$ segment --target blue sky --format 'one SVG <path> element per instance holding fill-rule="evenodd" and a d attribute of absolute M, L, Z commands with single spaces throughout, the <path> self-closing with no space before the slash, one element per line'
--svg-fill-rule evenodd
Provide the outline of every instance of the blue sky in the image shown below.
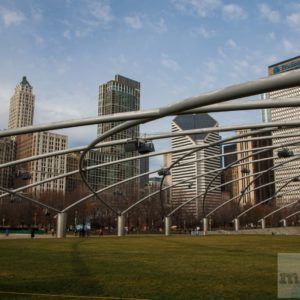
<path fill-rule="evenodd" d="M 142 109 L 158 107 L 211 90 L 267 76 L 267 66 L 274 63 L 300 54 L 300 2 L 295 0 L 249 1 L 205 0 L 73 0 L 42 0 L 0 0 L 0 128 L 6 128 L 9 102 L 15 86 L 25 74 L 33 87 L 36 98 L 35 124 L 61 120 L 92 116 L 97 115 L 98 85 L 113 78 L 115 74 L 121 74 L 142 82 L 141 105 Z M 259 112 L 213 114 L 221 125 L 261 121 Z M 64 131 L 70 136 L 69 145 L 82 145 L 91 141 L 96 135 L 95 127 Z M 143 132 L 158 132 L 170 130 L 170 118 L 143 127 Z"/>

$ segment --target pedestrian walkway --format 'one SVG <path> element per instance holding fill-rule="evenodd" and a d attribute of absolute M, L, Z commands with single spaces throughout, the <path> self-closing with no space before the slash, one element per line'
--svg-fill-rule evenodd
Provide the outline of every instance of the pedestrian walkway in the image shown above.
<path fill-rule="evenodd" d="M 0 234 L 0 240 L 5 239 L 31 239 L 31 234 L 12 234 L 14 233 L 8 235 L 4 234 Z M 34 240 L 35 239 L 40 239 L 51 238 L 55 238 L 50 234 L 35 234 Z"/>

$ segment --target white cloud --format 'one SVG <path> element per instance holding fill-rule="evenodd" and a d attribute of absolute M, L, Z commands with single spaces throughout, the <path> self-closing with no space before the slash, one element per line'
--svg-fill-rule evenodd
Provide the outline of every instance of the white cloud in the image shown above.
<path fill-rule="evenodd" d="M 195 13 L 201 17 L 205 17 L 215 10 L 219 8 L 221 6 L 222 2 L 221 0 L 172 0 L 173 5 L 180 11 L 185 12 L 191 13 Z"/>
<path fill-rule="evenodd" d="M 67 70 L 66 64 L 62 64 L 58 66 L 57 69 L 57 73 L 61 75 L 65 73 Z"/>
<path fill-rule="evenodd" d="M 71 40 L 71 34 L 70 30 L 65 30 L 62 34 L 64 38 L 69 39 L 67 40 Z"/>
<path fill-rule="evenodd" d="M 38 22 L 42 20 L 43 18 L 43 14 L 41 9 L 39 8 L 35 8 L 31 10 L 31 14 L 34 21 Z"/>
<path fill-rule="evenodd" d="M 161 60 L 161 64 L 165 67 L 174 71 L 177 71 L 179 68 L 179 66 L 177 62 L 176 61 L 169 58 L 168 55 L 164 54 L 162 54 Z"/>
<path fill-rule="evenodd" d="M 11 10 L 4 7 L 0 7 L 0 17 L 4 23 L 7 27 L 11 25 L 18 25 L 22 23 L 25 19 L 25 17 L 22 12 L 15 10 Z"/>
<path fill-rule="evenodd" d="M 120 68 L 120 65 L 126 65 L 128 64 L 128 60 L 122 52 L 120 55 L 116 57 L 112 57 L 110 60 L 115 66 L 119 66 Z"/>
<path fill-rule="evenodd" d="M 126 16 L 124 19 L 127 25 L 128 25 L 132 28 L 135 29 L 139 29 L 143 27 L 143 25 L 139 16 Z"/>
<path fill-rule="evenodd" d="M 44 41 L 43 37 L 39 36 L 40 35 L 35 35 L 34 37 L 36 45 L 41 46 L 43 46 L 45 41 Z"/>
<path fill-rule="evenodd" d="M 214 60 L 209 60 L 209 61 L 205 63 L 205 68 L 206 72 L 208 72 L 211 74 L 209 75 L 213 75 L 210 73 L 214 73 L 217 72 L 218 68 L 218 62 L 217 62 Z"/>
<path fill-rule="evenodd" d="M 154 20 L 145 15 L 132 15 L 130 16 L 125 16 L 124 19 L 125 23 L 130 27 L 135 30 L 140 30 L 138 29 L 145 28 L 151 30 L 157 33 L 164 33 L 168 31 L 166 24 L 165 19 L 161 17 L 159 20 Z"/>
<path fill-rule="evenodd" d="M 78 38 L 83 38 L 87 36 L 91 33 L 92 29 L 90 28 L 84 28 L 86 29 L 81 30 L 83 29 L 79 29 L 75 30 L 75 36 Z"/>
<path fill-rule="evenodd" d="M 261 3 L 258 7 L 262 17 L 273 23 L 278 23 L 280 20 L 280 13 L 277 11 L 272 9 L 268 4 L 264 3 L 262 5 Z"/>
<path fill-rule="evenodd" d="M 62 130 L 57 133 L 62 134 L 69 136 L 68 137 L 68 144 L 70 148 L 75 147 L 87 145 L 92 141 L 95 139 L 96 132 L 96 128 L 93 126 L 84 126 L 82 127 L 70 128 Z"/>
<path fill-rule="evenodd" d="M 287 20 L 288 24 L 297 30 L 299 30 L 300 24 L 300 13 L 294 13 L 292 14 L 288 16 L 287 15 Z"/>
<path fill-rule="evenodd" d="M 255 74 L 259 75 L 264 74 L 265 70 L 265 67 L 260 66 L 256 65 L 252 65 L 251 68 Z"/>
<path fill-rule="evenodd" d="M 249 65 L 248 61 L 242 59 L 236 60 L 235 60 L 233 64 L 233 66 L 234 70 L 238 73 L 244 73 L 246 69 L 247 70 L 249 69 Z"/>
<path fill-rule="evenodd" d="M 113 20 L 114 17 L 113 16 L 111 10 L 111 8 L 108 1 L 103 0 L 99 0 L 95 1 L 96 0 L 91 0 L 88 2 L 88 6 L 89 12 L 98 22 L 106 24 Z"/>
<path fill-rule="evenodd" d="M 161 19 L 157 22 L 153 22 L 152 21 L 151 26 L 156 32 L 160 33 L 164 33 L 168 31 L 164 18 L 159 18 Z"/>
<path fill-rule="evenodd" d="M 283 47 L 286 53 L 291 54 L 299 53 L 300 49 L 300 47 L 297 45 L 292 43 L 290 40 L 284 39 L 283 42 Z"/>
<path fill-rule="evenodd" d="M 266 58 L 268 59 L 266 60 L 269 65 L 273 64 L 277 62 L 279 61 L 277 60 L 279 60 L 276 56 L 272 55 Z"/>
<path fill-rule="evenodd" d="M 233 4 L 227 4 L 229 5 L 224 5 L 223 10 L 223 16 L 225 19 L 234 20 L 240 20 L 245 19 L 247 18 L 247 14 L 245 10 L 241 7 L 239 5 Z"/>
<path fill-rule="evenodd" d="M 236 43 L 233 39 L 229 39 L 228 41 L 227 39 L 226 45 L 231 48 L 237 48 L 237 44 Z"/>
<path fill-rule="evenodd" d="M 83 114 L 79 107 L 70 107 L 68 103 L 63 104 L 63 101 L 60 102 L 58 99 L 54 98 L 53 99 L 46 101 L 39 100 L 39 109 L 41 113 L 40 115 L 44 114 L 43 115 L 43 122 L 51 122 L 54 120 L 60 120 L 69 119 L 82 118 Z M 52 104 L 55 103 L 55 105 Z"/>
<path fill-rule="evenodd" d="M 226 58 L 227 56 L 224 51 L 222 47 L 218 47 L 218 53 L 222 58 Z"/>
<path fill-rule="evenodd" d="M 128 64 L 128 60 L 125 56 L 125 55 L 121 53 L 118 58 L 118 61 L 122 64 Z"/>
<path fill-rule="evenodd" d="M 206 29 L 206 28 L 202 26 L 197 28 L 192 29 L 191 34 L 195 36 L 200 36 L 204 38 L 210 38 L 214 36 L 215 36 L 216 32 L 213 30 Z"/>
<path fill-rule="evenodd" d="M 274 40 L 275 40 L 276 36 L 274 32 L 269 32 L 267 36 L 269 39 Z"/>

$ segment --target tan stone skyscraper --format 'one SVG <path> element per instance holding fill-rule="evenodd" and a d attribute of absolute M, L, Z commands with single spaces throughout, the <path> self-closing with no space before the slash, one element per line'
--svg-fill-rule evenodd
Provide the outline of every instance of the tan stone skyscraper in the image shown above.
<path fill-rule="evenodd" d="M 15 167 L 14 187 L 19 187 L 39 182 L 66 172 L 66 155 L 51 157 L 20 164 Z M 68 141 L 67 136 L 48 132 L 38 132 L 20 135 L 14 138 L 16 143 L 15 148 L 15 159 L 21 159 L 50 152 L 66 149 Z M 24 76 L 21 82 L 16 86 L 14 95 L 11 97 L 9 111 L 9 122 L 8 127 L 12 129 L 33 125 L 35 97 L 32 92 L 32 87 Z M 52 181 L 36 186 L 26 191 L 37 195 L 41 193 L 54 191 L 64 193 L 66 185 L 66 178 Z"/>
<path fill-rule="evenodd" d="M 32 87 L 27 80 L 25 76 L 24 76 L 21 82 L 16 86 L 14 95 L 11 97 L 10 102 L 8 128 L 16 128 L 28 126 L 32 125 L 33 123 L 34 107 L 35 97 L 32 92 Z"/>

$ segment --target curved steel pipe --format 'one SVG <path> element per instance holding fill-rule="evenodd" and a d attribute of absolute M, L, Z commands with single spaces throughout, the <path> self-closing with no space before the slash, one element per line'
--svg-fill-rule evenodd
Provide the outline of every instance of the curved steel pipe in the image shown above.
<path fill-rule="evenodd" d="M 237 130 L 242 129 L 256 129 L 272 127 L 285 127 L 292 128 L 300 126 L 300 121 L 294 121 L 282 122 L 275 122 L 251 124 L 231 126 L 215 127 L 206 128 L 189 130 L 185 130 L 177 132 L 173 132 L 161 134 L 154 134 L 146 136 L 146 139 L 151 140 L 163 139 L 178 136 L 203 133 L 220 132 L 224 132 Z M 67 154 L 76 152 L 80 152 L 84 150 L 89 146 L 86 145 L 84 146 L 78 147 L 46 153 L 34 156 L 0 164 L 0 169 L 2 168 L 14 166 L 19 164 L 33 161 L 54 156 Z M 122 139 L 120 140 L 112 141 L 99 143 L 93 148 L 96 149 L 103 147 L 117 145 L 126 143 L 130 139 Z M 296 137 L 300 134 L 289 134 L 284 136 L 280 135 L 276 136 L 276 139 L 290 137 Z M 258 137 L 250 140 L 257 140 L 262 139 L 262 137 Z M 264 138 L 268 138 L 266 135 Z M 239 140 L 235 141 L 239 143 Z"/>
<path fill-rule="evenodd" d="M 273 199 L 278 195 L 281 190 L 285 188 L 288 184 L 294 181 L 294 179 L 299 177 L 299 175 L 293 177 L 289 180 L 283 185 L 270 197 L 264 200 L 257 203 L 244 211 L 237 216 L 235 217 L 238 219 L 242 216 L 244 215 L 253 209 L 259 206 L 260 205 L 265 203 Z"/>
<path fill-rule="evenodd" d="M 180 112 L 226 101 L 232 100 L 282 89 L 298 86 L 300 81 L 300 73 L 297 69 L 286 73 L 283 73 L 244 83 L 231 86 L 204 94 L 194 97 L 188 98 L 170 106 L 159 108 L 153 111 L 155 114 L 144 114 L 140 113 L 136 118 L 133 113 L 130 114 L 130 119 L 147 120 L 155 119 Z M 73 120 L 69 121 L 58 122 L 36 126 L 32 126 L 14 129 L 11 129 L 0 132 L 0 137 L 14 136 L 26 133 L 45 131 L 54 129 L 58 129 L 82 126 L 101 123 L 98 116 L 97 118 L 88 118 L 78 121 Z M 116 119 L 113 120 L 110 115 L 106 120 L 108 122 L 116 121 Z M 102 118 L 103 123 L 106 118 Z"/>
<path fill-rule="evenodd" d="M 261 222 L 267 218 L 273 215 L 281 210 L 293 205 L 298 203 L 300 200 L 298 200 L 300 199 L 296 200 L 279 208 L 273 211 L 262 218 L 263 219 L 258 220 L 258 222 Z"/>
<path fill-rule="evenodd" d="M 225 205 L 239 198 L 241 196 L 239 195 L 237 196 L 236 196 L 222 203 L 217 207 L 210 212 L 208 213 L 206 217 L 210 216 L 211 215 L 221 208 Z M 285 164 L 286 163 L 290 162 L 294 160 L 298 159 L 298 157 L 294 157 L 282 163 L 278 164 L 272 167 L 278 168 Z M 266 172 L 264 171 L 266 170 L 262 171 L 258 173 L 259 175 L 264 172 Z M 267 172 L 269 170 L 268 168 Z M 253 191 L 252 189 L 251 191 Z"/>

